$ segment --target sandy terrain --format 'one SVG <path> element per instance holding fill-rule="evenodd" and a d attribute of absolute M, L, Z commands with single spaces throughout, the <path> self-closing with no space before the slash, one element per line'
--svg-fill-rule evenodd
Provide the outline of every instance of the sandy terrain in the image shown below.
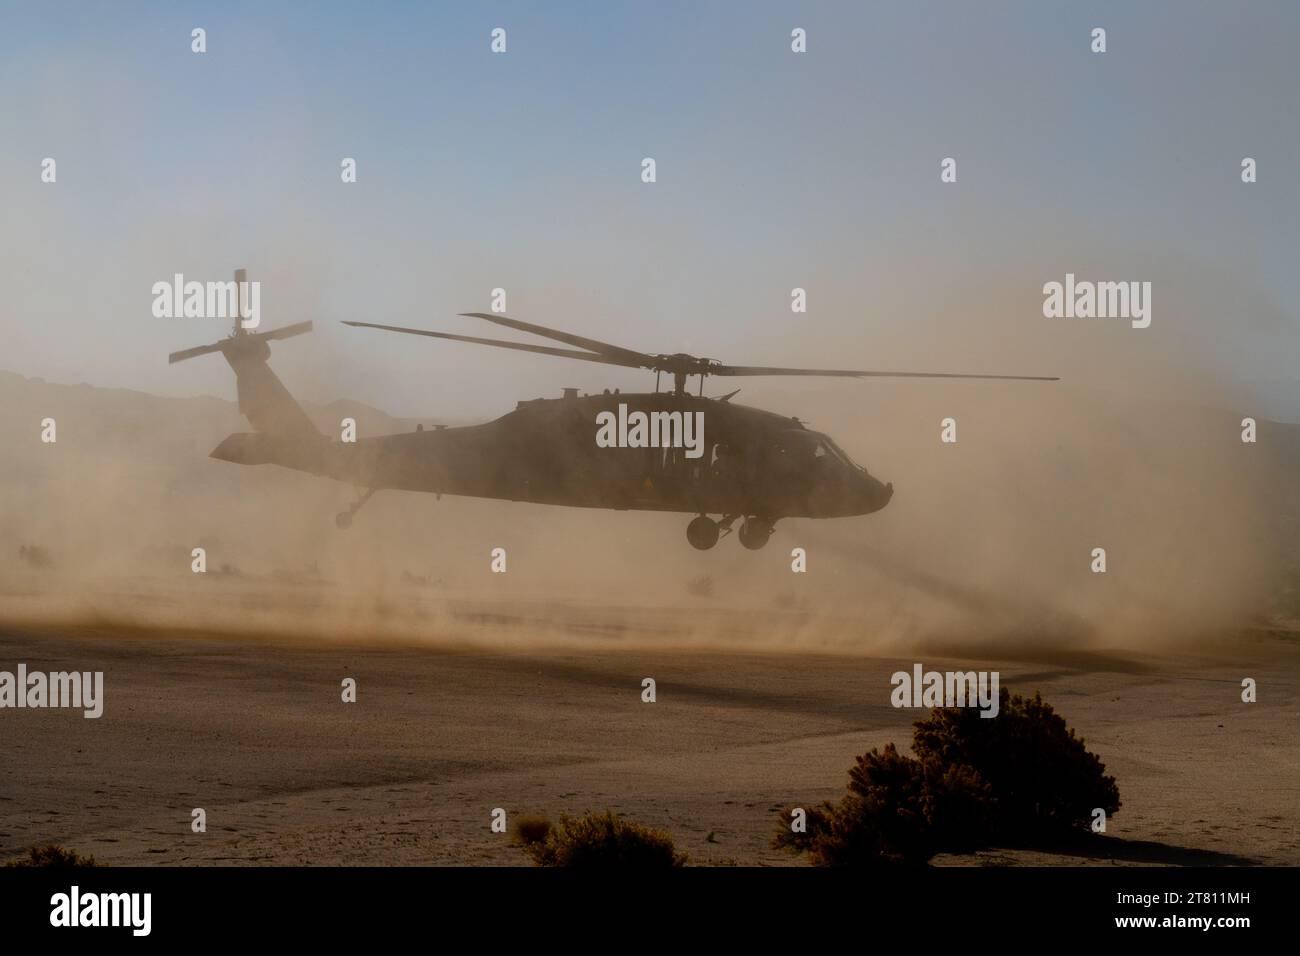
<path fill-rule="evenodd" d="M 104 670 L 106 714 L 96 721 L 68 711 L 6 711 L 0 782 L 0 856 L 12 856 L 34 842 L 57 841 L 115 864 L 520 864 L 524 856 L 488 828 L 490 810 L 554 814 L 608 808 L 670 830 L 695 863 L 789 864 L 798 860 L 768 847 L 775 807 L 837 797 L 855 753 L 891 741 L 906 743 L 915 712 L 889 706 L 889 674 L 919 659 L 942 670 L 957 660 L 934 655 L 896 659 L 809 653 L 706 652 L 637 635 L 637 620 L 665 621 L 664 612 L 608 611 L 604 627 L 585 609 L 586 637 L 558 648 L 497 651 L 482 645 L 483 627 L 507 634 L 531 627 L 523 617 L 490 621 L 464 610 L 462 629 L 475 643 L 327 643 L 305 639 L 50 626 L 0 629 L 0 667 Z M 1071 858 L 995 850 L 945 863 L 1300 863 L 1295 807 L 1300 795 L 1300 760 L 1294 748 L 1300 638 L 1278 631 L 1245 634 L 1227 644 L 1166 657 L 1133 654 L 1025 652 L 968 666 L 997 667 L 1012 692 L 1042 691 L 1117 776 L 1124 804 L 1099 855 Z M 358 703 L 340 703 L 340 680 L 349 675 L 359 681 Z M 1241 677 L 1258 679 L 1259 703 L 1240 703 Z M 642 703 L 639 682 L 648 675 L 657 680 L 658 702 Z M 208 833 L 190 833 L 192 807 L 207 809 Z"/>

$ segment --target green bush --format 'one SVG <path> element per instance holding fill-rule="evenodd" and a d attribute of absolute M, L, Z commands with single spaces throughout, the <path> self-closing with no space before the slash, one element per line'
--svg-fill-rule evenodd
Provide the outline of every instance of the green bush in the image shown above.
<path fill-rule="evenodd" d="M 590 812 L 577 819 L 562 815 L 558 824 L 552 826 L 546 820 L 544 831 L 540 825 L 530 827 L 531 840 L 525 837 L 522 829 L 518 831 L 525 850 L 540 866 L 575 868 L 667 868 L 685 865 L 687 855 L 676 853 L 672 837 L 668 834 L 620 818 L 609 810 L 602 813 Z"/>
<path fill-rule="evenodd" d="M 101 866 L 93 856 L 84 857 L 73 851 L 56 844 L 47 844 L 43 846 L 30 848 L 28 856 L 6 863 L 6 867 L 40 867 L 63 868 L 94 867 Z"/>
<path fill-rule="evenodd" d="M 1040 841 L 1089 828 L 1095 807 L 1104 809 L 1108 817 L 1121 807 L 1115 777 L 1106 775 L 1101 762 L 1037 693 L 1031 700 L 1001 690 L 998 717 L 990 719 L 980 717 L 977 708 L 951 708 L 934 709 L 930 717 L 915 724 L 913 748 L 919 758 L 935 760 L 947 766 L 964 765 L 974 769 L 991 788 L 995 800 L 992 826 L 994 838 L 1015 843 Z"/>

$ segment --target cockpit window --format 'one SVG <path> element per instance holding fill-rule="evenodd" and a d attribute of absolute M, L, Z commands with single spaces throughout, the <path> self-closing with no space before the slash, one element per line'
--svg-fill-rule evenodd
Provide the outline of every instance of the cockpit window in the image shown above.
<path fill-rule="evenodd" d="M 844 463 L 856 468 L 860 468 L 860 466 L 830 438 L 825 437 L 821 440 L 831 454 Z"/>

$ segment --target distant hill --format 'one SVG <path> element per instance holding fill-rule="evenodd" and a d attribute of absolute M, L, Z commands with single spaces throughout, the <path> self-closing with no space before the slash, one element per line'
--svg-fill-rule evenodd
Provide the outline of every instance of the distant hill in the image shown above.
<path fill-rule="evenodd" d="M 96 387 L 84 383 L 77 385 L 62 385 L 50 383 L 39 377 L 28 378 L 13 372 L 0 370 L 0 396 L 15 396 L 20 393 L 54 395 L 62 389 L 79 396 L 97 395 L 106 401 L 136 407 L 143 403 L 191 402 L 204 413 L 221 414 L 221 409 L 238 417 L 237 402 L 209 396 L 182 398 L 158 396 L 130 389 Z M 298 399 L 319 429 L 327 433 L 338 431 L 340 418 L 349 417 L 355 419 L 363 433 L 369 435 L 392 434 L 414 430 L 418 423 L 427 426 L 456 424 L 448 420 L 436 419 L 409 419 L 394 417 L 379 409 L 350 399 L 337 399 L 325 404 L 314 404 Z"/>

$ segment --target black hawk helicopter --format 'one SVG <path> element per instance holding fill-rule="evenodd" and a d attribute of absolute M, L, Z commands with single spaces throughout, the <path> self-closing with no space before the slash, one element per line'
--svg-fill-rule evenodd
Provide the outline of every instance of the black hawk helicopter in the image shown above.
<path fill-rule="evenodd" d="M 376 490 L 391 489 L 590 508 L 676 512 L 696 515 L 687 526 L 687 539 L 696 549 L 709 549 L 741 519 L 738 536 L 746 549 L 762 548 L 779 519 L 848 517 L 878 512 L 891 500 L 894 487 L 873 477 L 826 434 L 809 429 L 797 419 L 731 403 L 735 391 L 714 399 L 702 396 L 705 377 L 793 376 L 939 378 L 1053 381 L 1055 377 L 815 369 L 731 365 L 686 354 L 650 354 L 492 313 L 461 314 L 574 347 L 562 348 L 362 322 L 343 324 L 656 372 L 656 392 L 580 394 L 566 387 L 561 398 L 519 401 L 514 411 L 485 424 L 336 441 L 320 433 L 267 364 L 269 342 L 311 331 L 311 321 L 265 332 L 247 332 L 236 317 L 234 333 L 220 342 L 171 354 L 170 363 L 220 351 L 236 373 L 239 407 L 256 432 L 231 434 L 210 453 L 213 458 L 243 464 L 274 464 L 351 483 L 366 492 L 335 521 L 342 529 Z M 699 376 L 699 394 L 689 394 L 686 383 Z M 663 375 L 671 376 L 671 391 L 659 391 Z"/>

